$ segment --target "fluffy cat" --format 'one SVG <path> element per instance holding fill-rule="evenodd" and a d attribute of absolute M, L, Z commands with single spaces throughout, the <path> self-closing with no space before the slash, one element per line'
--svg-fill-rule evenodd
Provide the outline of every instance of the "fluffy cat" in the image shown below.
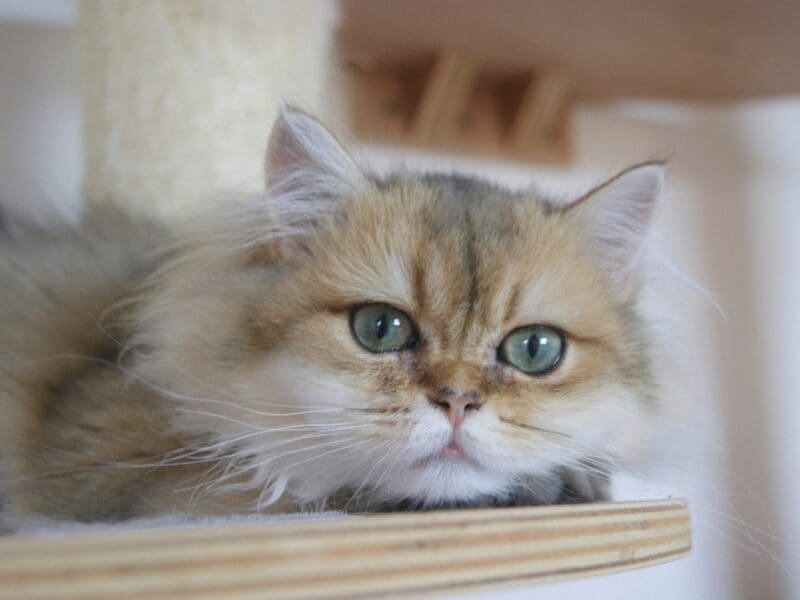
<path fill-rule="evenodd" d="M 205 515 L 321 507 L 368 510 L 586 501 L 606 498 L 608 470 L 641 443 L 647 425 L 658 413 L 645 330 L 636 310 L 639 256 L 663 178 L 662 164 L 646 163 L 629 169 L 569 204 L 555 204 L 534 191 L 512 192 L 473 178 L 400 172 L 381 179 L 365 173 L 321 124 L 301 111 L 285 109 L 273 129 L 267 154 L 268 193 L 236 208 L 227 207 L 174 230 L 106 210 L 93 210 L 79 227 L 56 234 L 6 235 L 0 243 L 0 452 L 4 514 L 12 521 L 34 516 L 86 521 L 122 519 L 172 513 Z"/>

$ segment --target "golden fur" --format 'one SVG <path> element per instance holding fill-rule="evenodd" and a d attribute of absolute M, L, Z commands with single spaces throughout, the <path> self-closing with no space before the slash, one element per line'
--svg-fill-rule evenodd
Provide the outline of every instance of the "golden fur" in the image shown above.
<path fill-rule="evenodd" d="M 216 213 L 175 232 L 113 214 L 91 215 L 77 231 L 5 241 L 0 248 L 0 450 L 5 514 L 12 519 L 36 515 L 85 520 L 130 518 L 169 512 L 204 514 L 330 506 L 358 509 L 562 501 L 603 497 L 606 468 L 640 444 L 644 424 L 657 413 L 644 328 L 636 313 L 637 279 L 635 260 L 660 182 L 660 166 L 646 165 L 627 171 L 571 205 L 557 206 L 535 192 L 513 193 L 473 179 L 400 173 L 382 180 L 362 174 L 323 127 L 301 112 L 285 111 L 269 146 L 269 193 L 232 213 Z M 347 320 L 351 306 L 382 301 L 405 311 L 419 328 L 420 344 L 412 351 L 371 354 L 355 343 Z M 568 347 L 559 368 L 544 376 L 531 377 L 498 360 L 497 348 L 509 331 L 537 322 L 564 330 Z M 468 460 L 443 461 L 436 454 L 454 434 L 448 422 L 429 399 L 443 389 L 465 391 L 480 397 L 480 408 L 467 415 L 457 434 Z M 604 208 L 627 193 L 634 210 Z"/>

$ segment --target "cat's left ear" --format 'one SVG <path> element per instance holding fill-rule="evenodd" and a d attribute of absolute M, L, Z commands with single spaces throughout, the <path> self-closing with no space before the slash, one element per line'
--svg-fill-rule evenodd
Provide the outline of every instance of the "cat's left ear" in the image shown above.
<path fill-rule="evenodd" d="M 269 138 L 265 162 L 267 190 L 276 195 L 290 196 L 296 200 L 325 200 L 334 201 L 352 188 L 364 183 L 364 176 L 357 164 L 329 130 L 318 120 L 302 110 L 289 106 L 282 106 Z"/>
<path fill-rule="evenodd" d="M 661 162 L 649 162 L 630 167 L 604 182 L 574 202 L 566 206 L 564 210 L 582 221 L 587 231 L 588 251 L 607 271 L 615 282 L 621 284 L 628 278 L 645 242 L 665 177 L 665 164 Z"/>
<path fill-rule="evenodd" d="M 276 234 L 276 249 L 285 260 L 295 257 L 306 247 L 305 238 L 325 216 L 335 212 L 342 202 L 366 185 L 366 178 L 356 163 L 331 132 L 319 121 L 303 111 L 293 107 L 283 106 L 273 127 L 268 144 L 265 162 L 266 185 L 272 219 Z"/>

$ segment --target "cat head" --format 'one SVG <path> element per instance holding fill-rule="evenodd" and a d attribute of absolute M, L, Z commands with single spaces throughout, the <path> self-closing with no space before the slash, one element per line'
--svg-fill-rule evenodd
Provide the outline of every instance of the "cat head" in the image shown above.
<path fill-rule="evenodd" d="M 267 195 L 216 220 L 201 234 L 184 238 L 184 247 L 159 276 L 154 297 L 142 315 L 149 354 L 139 368 L 177 403 L 175 426 L 212 439 L 210 447 L 230 455 L 237 482 L 263 489 L 262 504 L 287 494 L 306 501 L 319 500 L 344 487 L 378 502 L 409 501 L 424 506 L 472 503 L 513 493 L 515 486 L 566 465 L 591 465 L 621 457 L 640 441 L 643 424 L 655 411 L 646 335 L 634 307 L 640 278 L 638 261 L 663 177 L 662 164 L 649 163 L 629 168 L 571 203 L 555 204 L 534 191 L 514 192 L 469 177 L 402 173 L 378 179 L 364 172 L 318 120 L 289 108 L 278 117 L 267 152 Z"/>

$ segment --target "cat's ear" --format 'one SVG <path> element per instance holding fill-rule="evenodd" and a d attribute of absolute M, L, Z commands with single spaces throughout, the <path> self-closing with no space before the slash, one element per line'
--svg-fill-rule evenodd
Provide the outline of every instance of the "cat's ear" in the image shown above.
<path fill-rule="evenodd" d="M 363 183 L 364 176 L 355 162 L 330 131 L 315 118 L 301 110 L 290 106 L 282 106 L 269 138 L 265 164 L 267 186 L 269 190 L 278 193 L 298 195 L 308 195 L 310 199 L 324 197 L 337 197 L 351 188 Z"/>
<path fill-rule="evenodd" d="M 565 212 L 574 216 L 582 221 L 587 231 L 587 250 L 608 272 L 616 283 L 623 284 L 631 273 L 645 242 L 665 176 L 665 165 L 661 162 L 648 162 L 631 167 L 609 179 L 566 207 Z"/>
<path fill-rule="evenodd" d="M 282 239 L 280 244 L 284 254 L 292 249 L 291 240 L 313 228 L 316 220 L 336 210 L 343 200 L 365 185 L 366 179 L 357 164 L 329 130 L 316 119 L 303 111 L 292 107 L 283 106 L 271 132 L 266 153 L 265 167 L 267 194 L 270 199 L 273 219 Z"/>

